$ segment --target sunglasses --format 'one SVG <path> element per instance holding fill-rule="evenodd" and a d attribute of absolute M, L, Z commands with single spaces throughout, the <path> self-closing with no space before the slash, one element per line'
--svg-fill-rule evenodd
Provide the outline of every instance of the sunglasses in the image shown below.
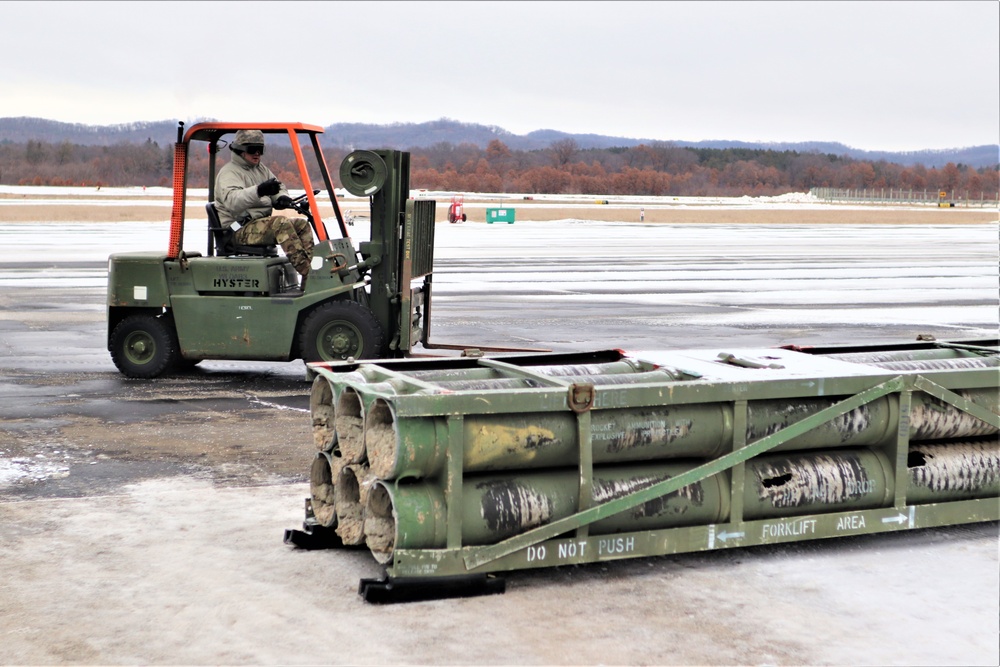
<path fill-rule="evenodd" d="M 244 150 L 245 153 L 252 155 L 263 155 L 264 151 L 264 145 L 247 145 Z"/>

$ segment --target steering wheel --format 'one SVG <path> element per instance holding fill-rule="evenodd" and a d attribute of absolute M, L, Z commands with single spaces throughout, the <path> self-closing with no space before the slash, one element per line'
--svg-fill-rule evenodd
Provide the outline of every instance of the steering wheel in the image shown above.
<path fill-rule="evenodd" d="M 292 203 L 298 203 L 306 199 L 308 193 L 304 193 L 299 196 L 292 199 Z M 312 194 L 315 196 L 322 191 L 318 189 L 314 189 Z"/>
<path fill-rule="evenodd" d="M 291 207 L 299 213 L 308 216 L 310 213 L 307 199 L 308 193 L 303 193 L 303 194 L 291 200 Z M 315 196 L 322 191 L 318 189 L 314 189 L 312 194 Z"/>

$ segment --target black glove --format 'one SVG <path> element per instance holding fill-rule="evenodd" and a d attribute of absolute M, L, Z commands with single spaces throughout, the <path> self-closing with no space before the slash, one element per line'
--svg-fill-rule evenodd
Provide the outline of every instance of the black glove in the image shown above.
<path fill-rule="evenodd" d="M 292 198 L 287 195 L 279 195 L 273 202 L 272 207 L 279 210 L 291 208 L 293 204 Z"/>
<path fill-rule="evenodd" d="M 271 178 L 257 186 L 257 193 L 259 197 L 276 195 L 280 191 L 281 185 L 279 181 L 275 178 Z"/>

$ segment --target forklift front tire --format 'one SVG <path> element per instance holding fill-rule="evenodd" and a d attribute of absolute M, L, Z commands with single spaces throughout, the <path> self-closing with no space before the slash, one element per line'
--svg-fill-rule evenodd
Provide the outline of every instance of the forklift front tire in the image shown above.
<path fill-rule="evenodd" d="M 175 365 L 181 357 L 171 318 L 146 315 L 131 315 L 120 322 L 113 330 L 110 341 L 111 356 L 117 368 L 127 377 L 147 379 L 157 377 Z"/>
<path fill-rule="evenodd" d="M 299 344 L 303 360 L 307 362 L 318 361 L 340 361 L 348 359 L 375 358 L 380 356 L 384 347 L 384 335 L 381 327 L 372 312 L 366 307 L 353 301 L 337 300 L 322 304 L 307 316 L 301 328 Z"/>

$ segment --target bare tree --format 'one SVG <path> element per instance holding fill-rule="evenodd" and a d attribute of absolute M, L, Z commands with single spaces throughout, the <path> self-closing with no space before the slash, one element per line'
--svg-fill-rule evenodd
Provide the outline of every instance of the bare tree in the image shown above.
<path fill-rule="evenodd" d="M 560 167 L 564 166 L 569 163 L 579 150 L 579 146 L 575 140 L 571 138 L 566 138 L 551 143 L 549 149 L 551 152 L 555 166 Z"/>

